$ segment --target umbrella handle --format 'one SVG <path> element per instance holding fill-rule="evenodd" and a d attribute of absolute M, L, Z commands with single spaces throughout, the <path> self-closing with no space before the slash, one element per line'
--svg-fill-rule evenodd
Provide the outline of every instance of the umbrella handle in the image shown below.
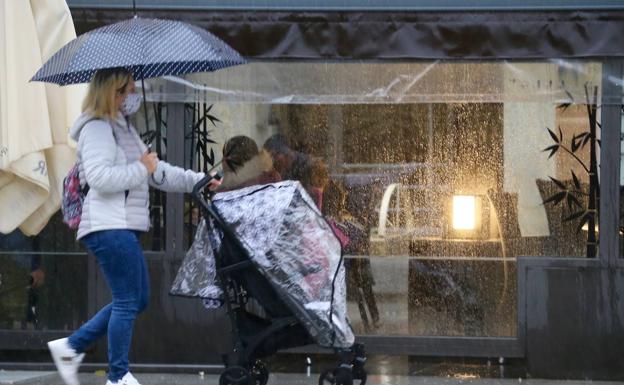
<path fill-rule="evenodd" d="M 146 130 L 146 132 L 149 132 L 148 111 L 147 113 L 147 102 L 146 97 L 144 80 L 143 75 L 143 69 L 141 69 L 141 85 L 143 100 L 144 115 Z M 136 16 L 136 11 L 135 14 Z"/>

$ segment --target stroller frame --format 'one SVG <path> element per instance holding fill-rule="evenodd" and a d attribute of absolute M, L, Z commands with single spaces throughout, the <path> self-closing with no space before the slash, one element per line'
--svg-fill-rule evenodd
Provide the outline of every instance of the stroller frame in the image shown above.
<path fill-rule="evenodd" d="M 220 377 L 219 385 L 266 385 L 269 377 L 269 370 L 261 358 L 274 354 L 277 350 L 302 345 L 301 340 L 312 342 L 311 338 L 298 319 L 288 309 L 288 314 L 265 305 L 261 305 L 270 316 L 270 321 L 246 311 L 250 298 L 271 297 L 280 298 L 265 277 L 254 285 L 244 285 L 241 281 L 250 283 L 249 274 L 255 274 L 260 276 L 239 238 L 219 214 L 213 204 L 205 199 L 203 189 L 216 177 L 208 175 L 194 186 L 192 195 L 206 216 L 212 219 L 223 233 L 224 237 L 220 247 L 215 256 L 217 279 L 223 291 L 224 303 L 230 322 L 233 341 L 233 352 L 237 357 L 235 366 L 230 365 L 229 355 L 224 355 L 225 370 Z M 319 378 L 319 385 L 352 385 L 354 379 L 360 381 L 360 385 L 365 385 L 367 376 L 365 368 L 366 356 L 364 345 L 356 343 L 349 349 L 334 349 L 340 359 L 340 363 L 336 367 L 323 371 Z M 226 253 L 233 248 L 245 257 L 228 264 Z M 242 327 L 262 327 L 260 332 L 247 335 Z M 287 309 L 286 305 L 280 300 L 281 307 Z M 288 339 L 290 333 L 294 334 L 295 338 Z M 252 290 L 257 291 L 256 295 L 248 293 Z M 281 345 L 270 339 L 281 341 Z"/>

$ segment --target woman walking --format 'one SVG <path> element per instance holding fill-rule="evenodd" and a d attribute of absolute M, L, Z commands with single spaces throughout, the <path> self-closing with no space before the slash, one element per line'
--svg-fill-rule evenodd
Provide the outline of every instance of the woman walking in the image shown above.
<path fill-rule="evenodd" d="M 149 185 L 169 192 L 190 192 L 204 174 L 178 168 L 158 159 L 158 155 L 149 151 L 127 118 L 140 108 L 141 98 L 135 91 L 134 81 L 129 71 L 123 68 L 112 68 L 98 71 L 90 83 L 88 93 L 83 103 L 83 113 L 70 130 L 70 136 L 78 142 L 77 153 L 81 185 L 86 191 L 77 237 L 97 259 L 112 293 L 112 301 L 69 337 L 49 342 L 49 349 L 61 376 L 67 385 L 79 385 L 77 373 L 87 347 L 102 336 L 108 334 L 108 351 L 109 369 L 107 385 L 140 385 L 129 371 L 128 354 L 132 338 L 133 324 L 136 316 L 146 308 L 149 296 L 149 277 L 139 239 L 140 234 L 149 230 Z"/>

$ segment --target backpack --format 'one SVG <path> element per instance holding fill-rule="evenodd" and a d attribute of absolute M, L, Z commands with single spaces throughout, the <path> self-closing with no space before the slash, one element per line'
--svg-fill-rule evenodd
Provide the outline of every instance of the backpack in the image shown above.
<path fill-rule="evenodd" d="M 83 202 L 88 191 L 88 184 L 83 189 L 80 184 L 79 171 L 79 165 L 77 162 L 69 171 L 63 181 L 63 189 L 61 205 L 61 209 L 63 217 L 63 221 L 67 224 L 70 229 L 78 229 L 81 219 Z"/>
<path fill-rule="evenodd" d="M 88 183 L 83 188 L 80 183 L 79 172 L 79 163 L 77 162 L 69 171 L 63 180 L 63 189 L 61 201 L 61 210 L 63 217 L 63 222 L 67 224 L 70 229 L 78 229 L 81 219 L 83 203 L 89 189 Z M 96 118 L 85 121 L 83 126 L 92 121 Z M 113 129 L 113 137 L 116 139 Z"/>

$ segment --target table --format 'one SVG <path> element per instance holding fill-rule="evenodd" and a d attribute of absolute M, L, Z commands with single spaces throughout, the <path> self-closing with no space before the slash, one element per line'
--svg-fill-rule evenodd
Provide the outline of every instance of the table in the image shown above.
<path fill-rule="evenodd" d="M 482 257 L 491 258 L 502 257 L 502 243 L 500 239 L 460 239 L 433 237 L 413 237 L 409 243 L 409 256 L 456 257 Z"/>

